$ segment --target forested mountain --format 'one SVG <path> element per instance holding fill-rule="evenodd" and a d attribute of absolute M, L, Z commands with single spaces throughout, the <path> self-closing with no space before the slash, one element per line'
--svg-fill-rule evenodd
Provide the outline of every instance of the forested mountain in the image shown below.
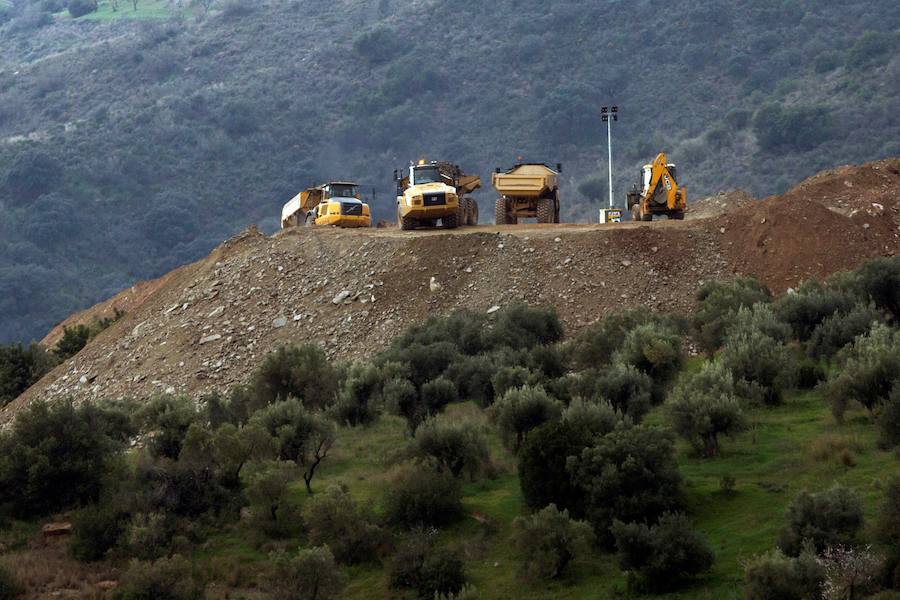
<path fill-rule="evenodd" d="M 676 163 L 692 198 L 739 186 L 759 195 L 776 192 L 825 167 L 900 154 L 900 3 L 884 0 L 849 1 L 737 0 L 651 2 L 498 0 L 258 1 L 199 2 L 193 7 L 147 0 L 100 5 L 100 11 L 72 19 L 61 0 L 0 0 L 0 331 L 0 341 L 38 337 L 62 317 L 135 282 L 200 257 L 226 237 L 254 222 L 273 230 L 281 204 L 303 187 L 331 178 L 356 179 L 375 191 L 376 217 L 392 218 L 392 170 L 419 156 L 451 160 L 483 176 L 518 159 L 564 163 L 564 220 L 589 220 L 605 193 L 606 133 L 599 119 L 600 104 L 619 104 L 622 119 L 614 125 L 615 184 L 620 202 L 638 167 L 664 149 Z"/>

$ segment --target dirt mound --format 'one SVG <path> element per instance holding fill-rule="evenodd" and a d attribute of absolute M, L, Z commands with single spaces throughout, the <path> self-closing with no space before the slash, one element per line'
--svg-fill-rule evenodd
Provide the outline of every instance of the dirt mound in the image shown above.
<path fill-rule="evenodd" d="M 859 166 L 844 166 L 822 172 L 804 181 L 784 195 L 785 199 L 803 198 L 817 202 L 843 215 L 861 219 L 886 217 L 900 231 L 900 158 L 892 158 Z"/>
<path fill-rule="evenodd" d="M 823 278 L 837 271 L 852 269 L 869 257 L 893 255 L 900 249 L 900 232 L 894 219 L 900 192 L 900 176 L 893 184 L 893 191 L 885 190 L 883 180 L 869 177 L 873 169 L 868 165 L 855 171 L 846 169 L 839 177 L 817 177 L 783 195 L 748 204 L 715 220 L 724 239 L 724 249 L 729 260 L 738 272 L 756 275 L 776 293 L 782 292 L 808 278 Z M 872 204 L 872 198 L 880 198 L 883 210 L 864 210 L 858 207 Z M 859 184 L 847 186 L 836 182 L 852 175 Z M 834 210 L 839 204 L 850 210 Z"/>
<path fill-rule="evenodd" d="M 462 308 L 483 312 L 519 301 L 556 308 L 570 334 L 610 311 L 643 304 L 660 311 L 692 311 L 696 291 L 704 281 L 738 273 L 755 275 L 778 293 L 804 280 L 855 267 L 867 257 L 895 254 L 900 246 L 900 235 L 891 215 L 900 196 L 900 178 L 894 175 L 890 161 L 819 175 L 782 196 L 752 202 L 737 191 L 718 200 L 742 205 L 714 218 L 607 225 L 535 225 L 463 228 L 451 233 L 440 231 L 400 232 L 396 229 L 342 230 L 300 228 L 265 237 L 253 227 L 218 247 L 207 258 L 128 291 L 72 319 L 89 320 L 125 303 L 126 315 L 0 413 L 1 423 L 34 398 L 148 397 L 157 392 L 200 394 L 243 382 L 269 351 L 284 343 L 309 341 L 321 344 L 329 355 L 342 360 L 370 356 L 411 323 Z M 882 199 L 885 210 L 874 215 L 859 208 L 874 198 Z M 836 206 L 855 207 L 846 215 Z"/>
<path fill-rule="evenodd" d="M 755 200 L 752 195 L 741 189 L 731 190 L 732 191 L 721 192 L 714 196 L 690 202 L 685 217 L 687 219 L 698 219 L 716 217 L 741 207 Z"/>

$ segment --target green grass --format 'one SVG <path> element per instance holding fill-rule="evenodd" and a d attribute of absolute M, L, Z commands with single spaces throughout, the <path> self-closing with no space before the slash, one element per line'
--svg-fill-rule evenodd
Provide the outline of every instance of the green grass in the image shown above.
<path fill-rule="evenodd" d="M 861 496 L 869 526 L 882 499 L 881 483 L 888 474 L 897 471 L 897 457 L 876 448 L 876 431 L 863 413 L 852 414 L 845 425 L 837 425 L 818 393 L 806 392 L 789 395 L 783 406 L 750 410 L 751 431 L 722 441 L 722 457 L 704 460 L 693 455 L 689 446 L 679 441 L 677 449 L 691 516 L 717 554 L 713 571 L 686 589 L 660 597 L 674 599 L 740 599 L 743 574 L 742 561 L 774 547 L 786 507 L 800 490 L 818 491 L 839 483 L 853 489 Z M 528 512 L 519 489 L 514 460 L 491 429 L 490 445 L 499 476 L 464 485 L 465 518 L 441 534 L 441 542 L 458 547 L 464 553 L 468 577 L 485 598 L 513 598 L 520 600 L 551 598 L 612 598 L 625 596 L 626 579 L 616 566 L 614 555 L 598 553 L 575 564 L 561 581 L 547 583 L 524 580 L 519 570 L 520 559 L 509 543 L 513 519 Z M 316 492 L 338 482 L 345 483 L 358 503 L 377 508 L 392 466 L 403 459 L 405 425 L 401 419 L 385 417 L 369 428 L 341 430 L 334 454 L 327 459 L 313 485 Z M 238 528 L 212 538 L 197 558 L 240 557 L 243 565 L 265 560 L 266 553 L 252 546 Z M 383 568 L 370 566 L 350 568 L 344 597 L 353 599 L 393 597 Z M 836 457 L 816 461 L 810 448 L 819 437 L 832 435 L 847 436 L 862 448 L 853 467 L 844 466 Z M 470 404 L 451 406 L 448 412 L 455 417 L 485 420 L 482 411 Z M 722 492 L 720 481 L 726 474 L 737 482 L 732 493 Z M 666 417 L 659 407 L 648 416 L 648 423 L 661 425 Z M 294 489 L 301 504 L 308 497 L 301 481 Z M 285 547 L 296 547 L 304 543 L 300 539 L 284 542 Z"/>
<path fill-rule="evenodd" d="M 146 20 L 159 19 L 166 19 L 172 16 L 171 5 L 168 0 L 138 0 L 136 11 L 130 0 L 120 0 L 117 11 L 113 11 L 112 6 L 108 0 L 102 0 L 99 4 L 97 11 L 78 18 L 82 20 L 109 21 L 119 19 L 142 19 Z"/>

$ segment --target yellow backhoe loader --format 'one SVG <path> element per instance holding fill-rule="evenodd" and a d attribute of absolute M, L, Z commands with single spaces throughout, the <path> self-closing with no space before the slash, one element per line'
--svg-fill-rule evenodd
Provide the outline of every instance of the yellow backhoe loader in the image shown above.
<path fill-rule="evenodd" d="M 504 172 L 497 168 L 492 175 L 492 184 L 500 195 L 495 204 L 495 225 L 516 224 L 520 218 L 536 218 L 539 223 L 560 223 L 559 175 L 562 168 L 558 163 L 555 170 L 542 163 L 519 164 Z"/>
<path fill-rule="evenodd" d="M 410 230 L 419 227 L 434 227 L 439 219 L 443 228 L 452 229 L 460 225 L 476 225 L 478 221 L 478 207 L 475 199 L 466 196 L 481 187 L 480 176 L 464 174 L 458 165 L 444 162 L 427 162 L 422 160 L 415 164 L 411 165 L 406 173 L 399 170 L 394 170 L 394 177 L 397 184 L 397 218 L 399 226 L 402 230 Z"/>
<path fill-rule="evenodd" d="M 631 212 L 633 221 L 652 221 L 654 215 L 667 215 L 669 219 L 680 220 L 684 218 L 687 201 L 686 190 L 684 186 L 680 186 L 677 182 L 675 165 L 667 162 L 667 155 L 660 152 L 652 164 L 644 165 L 641 169 L 641 187 L 634 185 L 632 190 L 627 193 L 627 207 Z"/>
<path fill-rule="evenodd" d="M 282 228 L 304 225 L 319 225 L 351 228 L 360 227 L 369 227 L 372 223 L 368 204 L 362 202 L 358 184 L 349 182 L 331 182 L 323 185 L 309 188 L 301 192 L 285 204 L 282 210 L 281 224 Z"/>

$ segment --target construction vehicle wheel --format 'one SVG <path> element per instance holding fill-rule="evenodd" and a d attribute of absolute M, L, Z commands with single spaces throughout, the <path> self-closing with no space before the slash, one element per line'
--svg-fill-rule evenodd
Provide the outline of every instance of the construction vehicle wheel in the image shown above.
<path fill-rule="evenodd" d="M 457 228 L 459 222 L 458 219 L 458 213 L 454 213 L 454 214 L 446 216 L 442 218 L 442 224 L 443 228 L 448 229 L 453 229 Z"/>
<path fill-rule="evenodd" d="M 682 211 L 677 211 L 669 214 L 669 218 L 672 220 L 683 220 L 684 218 L 684 212 Z"/>
<path fill-rule="evenodd" d="M 472 226 L 477 226 L 479 217 L 478 204 L 474 199 L 469 199 L 469 209 L 468 213 L 469 217 L 468 222 L 465 224 Z"/>
<path fill-rule="evenodd" d="M 315 216 L 312 212 L 306 214 L 305 221 L 305 226 L 309 227 L 314 225 L 315 223 Z"/>
<path fill-rule="evenodd" d="M 495 225 L 504 225 L 508 224 L 508 220 L 506 208 L 506 202 L 504 198 L 500 198 L 496 200 L 495 207 Z"/>
<path fill-rule="evenodd" d="M 636 222 L 641 220 L 640 215 L 640 210 L 638 205 L 632 205 L 630 209 L 632 221 Z"/>
<path fill-rule="evenodd" d="M 652 213 L 648 213 L 646 214 L 641 214 L 641 221 L 647 222 L 651 222 L 652 220 Z"/>
<path fill-rule="evenodd" d="M 542 198 L 537 201 L 537 207 L 536 214 L 538 223 L 554 223 L 555 209 L 553 200 L 546 198 Z"/>
<path fill-rule="evenodd" d="M 415 225 L 415 220 L 410 217 L 403 217 L 398 206 L 397 219 L 398 225 L 400 229 L 405 231 L 414 229 Z"/>

